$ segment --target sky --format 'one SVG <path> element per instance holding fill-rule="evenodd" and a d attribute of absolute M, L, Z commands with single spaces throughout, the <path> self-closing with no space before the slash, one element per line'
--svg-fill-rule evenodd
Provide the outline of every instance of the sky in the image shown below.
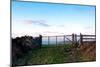
<path fill-rule="evenodd" d="M 95 6 L 89 6 L 69 4 L 61 4 L 47 3 L 31 2 L 24 2 L 16 1 L 12 1 L 12 37 L 24 36 L 25 35 L 36 36 L 40 35 L 40 34 L 44 36 L 59 35 L 66 35 L 74 33 L 78 34 L 82 33 L 83 34 L 95 34 Z"/>

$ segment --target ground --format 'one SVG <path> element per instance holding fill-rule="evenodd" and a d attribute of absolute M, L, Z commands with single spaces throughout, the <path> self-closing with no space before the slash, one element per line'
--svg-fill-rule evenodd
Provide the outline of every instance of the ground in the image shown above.
<path fill-rule="evenodd" d="M 76 48 L 77 47 L 73 47 L 75 46 L 70 44 L 68 45 L 69 44 L 65 45 L 46 45 L 41 47 L 43 48 L 39 49 L 30 51 L 29 53 L 22 58 L 17 61 L 17 65 L 31 65 L 46 64 L 56 64 L 63 63 L 78 62 L 91 61 L 95 61 L 96 59 L 96 49 L 95 44 L 91 44 L 86 46 L 87 45 L 82 45 Z"/>

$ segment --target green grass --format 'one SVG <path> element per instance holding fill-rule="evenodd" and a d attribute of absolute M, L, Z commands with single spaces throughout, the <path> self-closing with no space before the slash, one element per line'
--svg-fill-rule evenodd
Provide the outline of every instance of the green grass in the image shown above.
<path fill-rule="evenodd" d="M 57 45 L 50 45 L 52 46 L 48 45 L 45 45 L 44 47 L 43 45 L 41 49 L 34 50 L 29 52 L 29 54 L 28 54 L 18 61 L 18 65 L 30 65 L 45 64 L 51 64 L 66 63 L 73 62 L 82 61 L 80 53 L 74 50 L 73 52 L 72 49 L 74 49 L 72 45 L 61 45 L 55 46 Z M 69 52 L 68 50 L 69 48 Z"/>

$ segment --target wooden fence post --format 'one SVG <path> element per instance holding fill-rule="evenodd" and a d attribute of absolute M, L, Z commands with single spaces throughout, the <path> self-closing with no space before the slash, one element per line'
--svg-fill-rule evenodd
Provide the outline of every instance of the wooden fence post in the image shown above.
<path fill-rule="evenodd" d="M 42 45 L 42 35 L 39 35 L 39 39 L 40 49 Z"/>
<path fill-rule="evenodd" d="M 48 46 L 49 44 L 49 35 L 48 37 Z"/>
<path fill-rule="evenodd" d="M 57 35 L 56 37 L 56 46 L 57 44 Z"/>
<path fill-rule="evenodd" d="M 74 39 L 76 40 L 73 41 L 77 42 L 77 35 L 75 33 L 74 37 L 75 35 Z"/>
<path fill-rule="evenodd" d="M 72 44 L 74 44 L 74 34 L 72 34 Z"/>
<path fill-rule="evenodd" d="M 80 32 L 80 45 L 83 45 L 83 36 Z"/>
<path fill-rule="evenodd" d="M 65 44 L 65 34 L 64 36 L 64 46 Z"/>

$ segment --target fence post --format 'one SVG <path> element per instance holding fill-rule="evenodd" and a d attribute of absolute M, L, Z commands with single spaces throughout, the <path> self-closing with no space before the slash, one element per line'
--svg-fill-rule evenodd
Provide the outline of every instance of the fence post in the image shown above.
<path fill-rule="evenodd" d="M 56 37 L 56 46 L 57 44 L 57 35 Z"/>
<path fill-rule="evenodd" d="M 80 32 L 80 45 L 83 45 L 83 36 Z"/>
<path fill-rule="evenodd" d="M 42 45 L 42 35 L 39 35 L 39 39 L 40 49 Z"/>
<path fill-rule="evenodd" d="M 75 36 L 74 40 L 75 39 L 74 41 L 77 42 L 77 35 L 75 33 L 74 37 Z"/>
<path fill-rule="evenodd" d="M 74 44 L 74 32 L 72 35 L 72 44 Z"/>
<path fill-rule="evenodd" d="M 65 44 L 65 34 L 64 36 L 64 46 Z"/>
<path fill-rule="evenodd" d="M 48 46 L 49 44 L 49 35 L 48 37 Z"/>

